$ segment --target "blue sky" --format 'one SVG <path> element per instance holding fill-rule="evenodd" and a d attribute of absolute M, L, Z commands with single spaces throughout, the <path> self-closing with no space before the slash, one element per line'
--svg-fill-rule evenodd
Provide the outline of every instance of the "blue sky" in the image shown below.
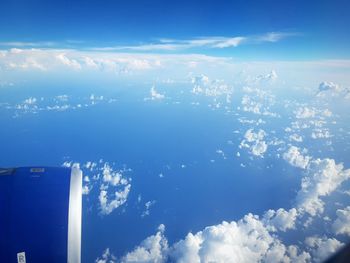
<path fill-rule="evenodd" d="M 29 47 L 51 47 L 83 49 L 101 47 L 118 47 L 160 44 L 164 39 L 179 40 L 195 40 L 199 38 L 222 37 L 226 38 L 247 37 L 255 39 L 270 33 L 284 34 L 278 41 L 249 41 L 241 45 L 222 48 L 209 48 L 205 46 L 175 50 L 142 50 L 141 52 L 200 53 L 213 55 L 238 57 L 244 59 L 342 59 L 349 57 L 350 36 L 347 32 L 347 27 L 350 23 L 348 13 L 350 3 L 344 0 L 328 1 L 208 1 L 107 1 L 75 1 L 5 0 L 0 3 L 0 41 L 3 48 L 16 46 Z M 134 52 L 140 52 L 135 50 L 126 50 Z"/>

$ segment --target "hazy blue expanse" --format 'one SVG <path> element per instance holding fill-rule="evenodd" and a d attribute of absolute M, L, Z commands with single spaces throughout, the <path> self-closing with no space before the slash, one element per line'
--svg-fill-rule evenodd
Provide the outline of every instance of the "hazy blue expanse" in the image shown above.
<path fill-rule="evenodd" d="M 319 86 L 303 89 L 284 83 L 275 71 L 248 80 L 235 79 L 231 83 L 223 80 L 212 80 L 201 74 L 187 77 L 181 81 L 125 82 L 104 80 L 100 82 L 75 79 L 61 80 L 33 80 L 17 85 L 9 85 L 1 88 L 1 110 L 0 121 L 4 124 L 0 130 L 2 149 L 1 166 L 47 165 L 54 166 L 79 164 L 84 173 L 85 194 L 83 198 L 83 229 L 82 252 L 83 262 L 93 262 L 108 248 L 105 258 L 127 260 L 126 254 L 134 249 L 141 241 L 155 233 L 159 225 L 165 224 L 164 240 L 171 246 L 185 238 L 189 232 L 196 233 L 209 226 L 218 226 L 224 221 L 238 221 L 250 213 L 257 215 L 271 233 L 276 233 L 286 247 L 292 245 L 298 246 L 298 253 L 310 253 L 304 260 L 309 261 L 323 243 L 327 243 L 326 235 L 333 236 L 337 210 L 345 209 L 350 203 L 348 175 L 335 184 L 337 188 L 315 194 L 314 185 L 333 184 L 324 178 L 316 179 L 304 192 L 314 192 L 310 198 L 323 199 L 325 209 L 314 213 L 305 200 L 295 198 L 301 190 L 301 178 L 312 178 L 312 159 L 329 158 L 344 163 L 344 170 L 350 166 L 349 129 L 348 115 L 344 114 L 350 101 L 331 90 L 319 92 Z M 276 220 L 277 216 L 267 219 L 266 212 L 270 209 L 277 211 L 280 207 L 287 214 L 295 210 L 295 215 Z M 350 239 L 345 230 L 336 236 L 339 241 L 329 247 L 329 253 Z M 308 236 L 319 238 L 318 245 L 313 247 L 304 243 Z M 104 205 L 100 198 L 101 191 L 106 191 L 108 202 Z M 285 155 L 294 145 L 298 150 L 293 157 Z M 120 201 L 116 206 L 107 207 L 113 198 Z M 115 198 L 115 192 L 123 192 L 130 185 L 125 195 Z M 332 169 L 325 174 L 335 177 L 340 176 Z M 170 251 L 167 260 L 177 258 Z M 119 177 L 113 185 L 113 177 Z M 165 257 L 165 252 L 159 249 L 160 253 Z M 349 174 L 349 170 L 340 172 Z"/>

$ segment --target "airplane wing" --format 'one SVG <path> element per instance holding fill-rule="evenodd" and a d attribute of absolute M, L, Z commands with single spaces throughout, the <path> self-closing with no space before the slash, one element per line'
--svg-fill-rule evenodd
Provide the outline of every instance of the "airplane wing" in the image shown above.
<path fill-rule="evenodd" d="M 50 167 L 19 167 L 21 168 L 0 169 L 0 261 L 12 263 L 41 262 L 56 262 L 81 263 L 81 230 L 82 196 L 82 171 L 78 168 Z"/>

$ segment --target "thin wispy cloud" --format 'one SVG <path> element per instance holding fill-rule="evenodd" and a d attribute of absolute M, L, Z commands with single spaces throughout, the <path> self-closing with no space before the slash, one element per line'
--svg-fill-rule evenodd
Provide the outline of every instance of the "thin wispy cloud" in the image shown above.
<path fill-rule="evenodd" d="M 165 38 L 152 42 L 148 43 L 144 43 L 137 45 L 132 45 L 101 47 L 92 47 L 91 50 L 102 51 L 161 51 L 180 51 L 199 48 L 204 49 L 217 49 L 232 48 L 237 47 L 244 44 L 257 44 L 269 42 L 277 42 L 288 37 L 298 36 L 298 33 L 270 32 L 262 35 L 244 36 L 223 37 L 223 36 L 200 37 L 188 39 L 169 39 Z"/>
<path fill-rule="evenodd" d="M 59 42 L 49 41 L 30 42 L 22 41 L 0 41 L 0 47 L 11 48 L 70 48 L 79 50 L 81 49 L 95 51 L 114 51 L 149 52 L 155 51 L 168 52 L 179 52 L 187 50 L 197 51 L 213 49 L 217 49 L 234 48 L 239 46 L 248 44 L 255 45 L 265 43 L 270 43 L 277 42 L 289 37 L 294 37 L 300 35 L 299 33 L 270 32 L 261 35 L 239 36 L 231 36 L 233 37 L 221 36 L 197 37 L 186 39 L 162 38 L 147 42 L 131 45 L 91 45 L 84 41 L 72 40 L 67 40 Z"/>
<path fill-rule="evenodd" d="M 3 41 L 5 42 L 0 42 L 0 46 L 13 47 L 25 48 L 32 47 L 51 47 L 57 45 L 57 43 L 49 41 L 43 42 L 34 42 L 16 41 Z"/>

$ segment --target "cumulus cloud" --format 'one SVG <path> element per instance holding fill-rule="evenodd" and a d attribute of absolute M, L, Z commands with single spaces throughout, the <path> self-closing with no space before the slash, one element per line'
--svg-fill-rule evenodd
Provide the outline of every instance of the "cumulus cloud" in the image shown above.
<path fill-rule="evenodd" d="M 310 161 L 305 177 L 303 177 L 301 184 L 301 188 L 298 193 L 296 198 L 298 209 L 306 212 L 313 216 L 319 213 L 322 213 L 324 209 L 324 203 L 321 199 L 321 197 L 329 195 L 335 190 L 346 180 L 350 178 L 350 169 L 344 170 L 343 164 L 336 164 L 334 160 L 326 158 L 327 159 L 317 159 Z"/>
<path fill-rule="evenodd" d="M 204 55 L 168 55 L 146 54 L 115 53 L 107 52 L 99 52 L 58 49 L 12 49 L 10 50 L 0 51 L 2 58 L 0 62 L 0 66 L 4 69 L 11 70 L 36 70 L 55 71 L 65 69 L 72 69 L 80 73 L 85 70 L 92 71 L 112 72 L 119 74 L 131 74 L 137 72 L 142 72 L 162 68 L 166 65 L 173 67 L 177 65 L 186 66 L 190 61 L 199 65 L 211 61 L 222 62 L 227 61 L 227 58 L 217 58 Z"/>
<path fill-rule="evenodd" d="M 307 157 L 308 166 L 303 155 L 300 160 L 301 155 L 297 147 L 292 146 L 287 153 L 293 157 L 290 162 L 305 169 L 305 176 L 302 180 L 302 185 L 296 199 L 297 207 L 286 210 L 282 208 L 275 210 L 268 210 L 260 220 L 258 216 L 249 214 L 239 221 L 226 222 L 208 227 L 194 234 L 189 232 L 186 237 L 169 247 L 163 232 L 163 227 L 154 235 L 147 238 L 137 247 L 123 257 L 122 262 L 165 262 L 169 261 L 180 262 L 287 262 L 308 262 L 313 261 L 317 262 L 323 260 L 340 248 L 344 244 L 333 238 L 321 238 L 316 236 L 307 238 L 305 244 L 309 247 L 308 251 L 303 251 L 294 245 L 286 246 L 275 233 L 279 231 L 285 232 L 290 229 L 295 229 L 297 221 L 304 212 L 313 216 L 323 211 L 323 204 L 321 197 L 328 195 L 332 192 L 345 180 L 350 177 L 350 170 L 344 170 L 342 164 L 336 164 L 334 160 L 328 159 L 321 159 L 312 160 Z M 344 210 L 337 210 L 338 217 L 333 226 L 333 232 L 349 234 L 349 225 L 350 206 Z M 248 130 L 245 135 L 246 142 L 250 143 L 264 138 L 266 132 L 262 131 L 255 132 Z"/>
<path fill-rule="evenodd" d="M 247 141 L 249 142 L 253 142 L 263 140 L 266 134 L 265 131 L 260 129 L 258 132 L 254 133 L 253 130 L 254 129 L 251 129 L 247 130 L 244 136 Z"/>
<path fill-rule="evenodd" d="M 339 85 L 332 82 L 329 82 L 325 81 L 320 83 L 318 89 L 319 93 L 317 94 L 319 94 L 326 91 L 330 91 L 335 92 L 337 93 L 342 91 L 342 89 Z"/>
<path fill-rule="evenodd" d="M 275 103 L 275 97 L 269 91 L 258 88 L 245 87 L 244 90 L 247 94 L 244 95 L 241 100 L 242 110 L 246 112 L 250 112 L 259 115 L 263 115 L 272 117 L 276 117 L 279 115 L 275 113 L 270 111 L 270 107 Z M 256 77 L 253 81 L 253 83 L 256 83 L 257 79 Z"/>
<path fill-rule="evenodd" d="M 262 157 L 265 152 L 266 152 L 267 148 L 267 143 L 266 145 L 265 141 L 258 141 L 253 145 L 251 147 L 251 151 L 253 155 Z"/>
<path fill-rule="evenodd" d="M 101 257 L 98 257 L 95 261 L 95 263 L 116 263 L 117 261 L 116 262 L 116 258 L 112 253 L 111 255 L 110 250 L 108 247 L 103 253 Z"/>
<path fill-rule="evenodd" d="M 57 60 L 61 62 L 64 65 L 72 68 L 76 70 L 77 70 L 81 69 L 81 65 L 77 60 L 73 59 L 69 59 L 66 55 L 67 54 L 61 53 L 56 56 Z"/>
<path fill-rule="evenodd" d="M 224 81 L 219 79 L 211 79 L 207 76 L 203 74 L 199 74 L 201 75 L 191 76 L 191 83 L 193 84 L 192 93 L 198 95 L 202 95 L 200 94 L 213 98 L 213 103 L 212 107 L 219 108 L 221 104 L 216 101 L 222 96 L 226 99 L 226 103 L 230 103 L 233 90 L 233 88 Z"/>
<path fill-rule="evenodd" d="M 14 104 L 10 103 L 6 103 L 6 109 L 12 111 L 13 117 L 18 117 L 25 114 L 35 114 L 40 112 L 49 111 L 61 112 L 71 110 L 76 110 L 96 105 L 100 103 L 111 103 L 115 101 L 115 99 L 108 99 L 103 96 L 98 96 L 91 94 L 90 97 L 77 97 L 65 95 L 61 95 L 50 97 L 30 97 L 20 102 Z M 0 102 L 0 107 L 2 106 Z"/>
<path fill-rule="evenodd" d="M 350 206 L 347 207 L 343 209 L 338 209 L 336 212 L 337 217 L 333 224 L 332 223 L 332 228 L 335 234 L 344 234 L 348 236 L 350 236 Z"/>
<path fill-rule="evenodd" d="M 312 256 L 314 262 L 321 262 L 325 260 L 330 256 L 340 249 L 344 244 L 334 238 L 321 237 L 315 236 L 310 237 L 306 238 L 305 242 L 307 246 L 311 248 L 311 252 Z"/>
<path fill-rule="evenodd" d="M 311 157 L 309 156 L 303 156 L 298 147 L 292 146 L 288 149 L 288 151 L 283 154 L 283 159 L 293 166 L 305 169 L 309 163 L 309 162 L 311 159 Z"/>
<path fill-rule="evenodd" d="M 165 226 L 161 224 L 158 228 L 158 232 L 154 235 L 147 238 L 138 246 L 132 251 L 126 254 L 121 260 L 122 263 L 141 262 L 158 263 L 165 262 L 167 256 L 168 246 L 168 242 L 164 235 Z"/>
<path fill-rule="evenodd" d="M 316 139 L 323 139 L 332 137 L 332 136 L 329 130 L 325 128 L 321 129 L 322 128 L 316 128 L 312 131 L 311 136 L 311 138 Z"/>
<path fill-rule="evenodd" d="M 256 156 L 263 157 L 263 155 L 266 151 L 268 147 L 265 141 L 264 140 L 265 135 L 266 135 L 265 131 L 260 129 L 260 130 L 256 132 L 255 133 L 253 129 L 248 129 L 250 130 L 247 130 L 244 136 L 245 139 L 240 143 L 240 148 L 244 147 L 249 149 L 252 154 Z"/>
<path fill-rule="evenodd" d="M 203 74 L 200 74 L 200 75 L 192 77 L 191 78 L 191 82 L 194 86 L 193 87 L 192 92 L 196 94 L 203 92 L 204 87 L 208 85 L 210 83 L 209 78 L 209 77 Z"/>
<path fill-rule="evenodd" d="M 150 214 L 150 208 L 157 202 L 154 200 L 150 201 L 149 201 L 145 203 L 145 210 L 142 212 L 141 217 L 149 216 Z"/>
<path fill-rule="evenodd" d="M 341 97 L 347 99 L 349 99 L 350 97 L 350 89 L 348 88 L 341 87 L 339 84 L 334 83 L 330 81 L 325 81 L 321 83 L 320 82 L 316 96 L 321 97 L 331 96 L 332 97 Z"/>
<path fill-rule="evenodd" d="M 277 210 L 269 210 L 265 213 L 263 218 L 265 223 L 269 228 L 271 231 L 275 231 L 279 230 L 284 232 L 289 229 L 293 229 L 295 227 L 295 223 L 298 214 L 296 209 L 294 208 L 293 208 L 288 211 L 282 208 L 281 208 Z"/>
<path fill-rule="evenodd" d="M 165 98 L 165 95 L 161 94 L 156 90 L 155 86 L 152 86 L 151 90 L 150 88 L 150 98 L 147 99 L 156 100 L 161 100 Z"/>
<path fill-rule="evenodd" d="M 285 246 L 276 236 L 272 235 L 263 223 L 258 217 L 251 214 L 249 214 L 237 222 L 223 222 L 217 225 L 207 227 L 195 234 L 189 233 L 185 239 L 179 241 L 170 247 L 168 247 L 166 240 L 161 231 L 145 240 L 133 251 L 129 253 L 123 258 L 122 262 L 153 262 L 165 262 L 169 261 L 182 262 L 246 262 L 258 262 L 262 261 L 269 262 L 306 262 L 310 259 L 310 255 L 306 252 L 300 252 L 296 246 Z"/>
<path fill-rule="evenodd" d="M 61 166 L 68 167 L 72 167 L 77 166 L 82 168 L 84 174 L 83 181 L 83 194 L 87 196 L 90 192 L 95 191 L 92 197 L 97 196 L 99 215 L 108 215 L 118 208 L 122 206 L 127 202 L 131 188 L 131 178 L 126 177 L 125 173 L 133 171 L 124 167 L 122 170 L 115 169 L 108 162 L 104 162 L 101 158 L 98 162 L 88 161 L 82 164 L 71 161 L 65 161 Z"/>
<path fill-rule="evenodd" d="M 295 112 L 296 118 L 299 119 L 303 119 L 315 117 L 317 112 L 315 108 L 303 107 L 299 107 Z"/>
<path fill-rule="evenodd" d="M 299 135 L 294 133 L 295 134 L 291 134 L 289 137 L 289 140 L 297 142 L 302 142 L 303 140 L 302 136 Z"/>
<path fill-rule="evenodd" d="M 265 75 L 260 75 L 256 77 L 256 81 L 261 82 L 273 82 L 277 80 L 278 78 L 278 76 L 275 70 L 272 70 L 271 72 Z"/>
<path fill-rule="evenodd" d="M 271 236 L 265 227 L 256 216 L 249 214 L 241 220 L 237 222 L 224 222 L 221 224 L 205 228 L 203 231 L 199 232 L 195 235 L 198 239 L 200 246 L 196 245 L 199 249 L 196 253 L 201 262 L 211 262 L 215 261 L 222 262 L 257 262 L 263 259 L 268 253 L 270 248 L 279 243 L 280 241 Z M 180 251 L 176 251 L 179 256 L 189 249 Z"/>
<path fill-rule="evenodd" d="M 113 171 L 111 167 L 106 163 L 103 168 L 103 183 L 100 187 L 99 199 L 100 209 L 101 214 L 105 215 L 109 214 L 122 205 L 126 202 L 131 188 L 131 184 L 130 184 L 128 179 L 122 176 L 121 172 Z M 112 192 L 112 194 L 108 193 Z"/>

